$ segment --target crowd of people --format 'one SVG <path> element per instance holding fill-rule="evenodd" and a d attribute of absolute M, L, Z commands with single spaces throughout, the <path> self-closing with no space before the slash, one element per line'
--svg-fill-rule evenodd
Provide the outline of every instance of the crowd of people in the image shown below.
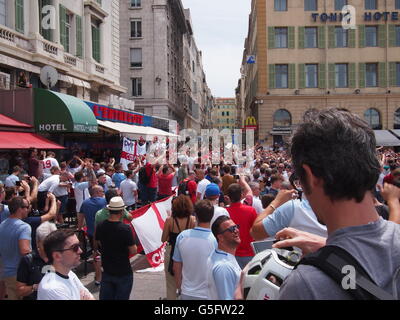
<path fill-rule="evenodd" d="M 155 201 L 173 197 L 170 216 L 165 221 L 161 241 L 167 243 L 164 259 L 167 300 L 243 299 L 241 283 L 247 265 L 255 255 L 251 245 L 253 241 L 273 238 L 280 240 L 273 247 L 297 246 L 304 255 L 315 252 L 327 245 L 335 245 L 347 250 L 359 261 L 376 284 L 391 294 L 397 295 L 400 280 L 391 287 L 400 265 L 400 252 L 396 243 L 400 235 L 400 155 L 391 148 L 376 148 L 374 135 L 365 122 L 346 110 L 331 109 L 308 114 L 293 136 L 289 149 L 255 146 L 253 160 L 245 165 L 225 162 L 222 156 L 220 164 L 213 164 L 202 156 L 180 155 L 178 164 L 146 161 L 146 157 L 139 157 L 125 168 L 112 157 L 100 162 L 76 155 L 68 161 L 58 162 L 55 153 L 31 150 L 28 159 L 13 166 L 0 187 L 0 299 L 94 299 L 73 271 L 79 265 L 82 253 L 80 235 L 86 235 L 92 249 L 96 285 L 100 287 L 100 300 L 128 300 L 134 283 L 129 257 L 137 253 L 139 241 L 126 222 L 132 221 L 132 211 Z M 283 283 L 280 292 L 280 299 L 350 299 L 350 295 L 317 267 L 300 264 Z M 76 225 L 71 225 L 71 217 L 77 216 Z M 5 167 L 5 157 L 1 157 L 0 166 Z"/>

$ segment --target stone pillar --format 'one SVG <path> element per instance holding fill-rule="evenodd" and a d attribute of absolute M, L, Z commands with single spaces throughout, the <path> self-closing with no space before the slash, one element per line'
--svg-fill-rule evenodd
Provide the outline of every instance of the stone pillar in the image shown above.
<path fill-rule="evenodd" d="M 56 11 L 56 17 L 55 30 L 53 30 L 53 36 L 52 38 L 54 43 L 59 44 L 60 44 L 60 11 L 59 13 L 60 8 L 60 4 L 59 0 L 53 0 L 53 6 L 55 7 Z"/>
<path fill-rule="evenodd" d="M 85 43 L 85 53 L 84 55 L 87 62 L 92 62 L 92 35 L 91 16 L 89 10 L 85 10 L 84 19 L 84 24 L 83 26 L 85 34 L 84 45 Z"/>
<path fill-rule="evenodd" d="M 32 38 L 36 38 L 39 36 L 40 32 L 40 20 L 41 15 L 39 11 L 39 5 L 38 0 L 30 0 L 29 5 L 29 36 Z"/>
<path fill-rule="evenodd" d="M 7 11 L 6 20 L 6 26 L 11 29 L 15 30 L 15 1 L 6 1 L 6 13 Z"/>
<path fill-rule="evenodd" d="M 105 54 L 106 52 L 105 48 L 107 45 L 110 51 L 110 47 L 109 44 L 106 43 L 106 39 L 105 34 L 106 36 L 105 23 L 103 22 L 99 24 L 100 36 L 100 63 L 103 65 L 105 65 L 105 60 L 106 62 L 105 56 Z M 111 41 L 111 37 L 109 40 Z"/>

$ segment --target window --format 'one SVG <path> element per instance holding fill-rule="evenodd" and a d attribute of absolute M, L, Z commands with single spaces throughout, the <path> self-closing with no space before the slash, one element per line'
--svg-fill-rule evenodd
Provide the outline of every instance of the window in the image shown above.
<path fill-rule="evenodd" d="M 340 88 L 344 88 L 348 87 L 348 68 L 347 64 L 336 64 L 335 67 L 335 87 Z"/>
<path fill-rule="evenodd" d="M 5 0 L 0 0 L 0 25 L 6 25 L 6 5 Z"/>
<path fill-rule="evenodd" d="M 274 0 L 274 7 L 275 11 L 287 11 L 287 0 Z"/>
<path fill-rule="evenodd" d="M 400 26 L 398 25 L 396 26 L 395 27 L 395 46 L 400 46 Z"/>
<path fill-rule="evenodd" d="M 141 0 L 130 0 L 130 4 L 131 8 L 137 8 L 141 7 Z"/>
<path fill-rule="evenodd" d="M 132 78 L 132 96 L 139 97 L 137 96 L 142 96 L 142 78 Z"/>
<path fill-rule="evenodd" d="M 142 36 L 142 23 L 141 19 L 137 19 L 135 20 L 131 20 L 131 38 L 141 38 Z"/>
<path fill-rule="evenodd" d="M 400 86 L 400 63 L 396 63 L 396 86 Z"/>
<path fill-rule="evenodd" d="M 275 47 L 278 48 L 287 48 L 288 46 L 288 40 L 287 42 L 288 34 L 288 29 L 285 27 L 279 28 L 281 27 L 277 27 L 276 29 L 275 27 Z"/>
<path fill-rule="evenodd" d="M 375 0 L 365 0 L 365 10 L 377 10 L 377 1 Z"/>
<path fill-rule="evenodd" d="M 367 63 L 366 66 L 366 87 L 377 87 L 377 64 L 375 63 Z"/>
<path fill-rule="evenodd" d="M 288 65 L 276 65 L 275 68 L 275 78 L 276 88 L 288 88 Z"/>
<path fill-rule="evenodd" d="M 365 120 L 368 122 L 369 126 L 373 129 L 381 129 L 380 119 L 380 115 L 378 110 L 372 108 L 365 111 L 364 116 Z"/>
<path fill-rule="evenodd" d="M 305 69 L 306 75 L 306 88 L 316 88 L 317 86 L 317 75 L 318 69 L 316 64 L 306 64 Z"/>
<path fill-rule="evenodd" d="M 366 47 L 376 47 L 377 45 L 377 27 L 375 26 L 366 26 L 365 29 L 366 43 Z"/>
<path fill-rule="evenodd" d="M 140 48 L 131 48 L 130 51 L 131 62 L 130 63 L 131 67 L 136 68 L 142 67 L 142 49 Z"/>
<path fill-rule="evenodd" d="M 307 11 L 317 11 L 318 9 L 318 4 L 317 6 L 318 0 L 304 0 L 304 10 Z"/>
<path fill-rule="evenodd" d="M 396 0 L 395 3 L 395 9 L 400 9 L 400 0 Z"/>
<path fill-rule="evenodd" d="M 64 48 L 66 52 L 70 52 L 70 39 L 71 25 L 72 17 L 71 15 L 67 13 L 66 16 L 65 30 L 66 34 L 65 39 L 66 40 L 65 44 L 66 44 L 65 48 Z"/>
<path fill-rule="evenodd" d="M 225 112 L 222 112 L 222 116 L 225 116 Z"/>
<path fill-rule="evenodd" d="M 343 6 L 347 5 L 347 0 L 335 0 L 335 8 L 333 8 L 337 11 L 341 11 L 343 7 Z"/>
<path fill-rule="evenodd" d="M 15 0 L 15 30 L 19 32 L 24 33 L 24 0 Z"/>
<path fill-rule="evenodd" d="M 394 116 L 394 129 L 400 129 L 400 108 L 396 110 Z"/>
<path fill-rule="evenodd" d="M 101 55 L 100 32 L 100 27 L 96 25 L 92 25 L 92 55 L 93 59 L 100 63 L 101 61 Z"/>
<path fill-rule="evenodd" d="M 226 114 L 228 117 L 230 115 L 228 110 Z"/>
<path fill-rule="evenodd" d="M 317 46 L 317 28 L 315 27 L 306 27 L 305 30 L 305 48 L 316 48 Z"/>
<path fill-rule="evenodd" d="M 46 24 L 40 23 L 40 33 L 43 37 L 45 39 L 49 41 L 52 41 L 52 34 L 51 30 Z M 43 21 L 43 18 L 49 14 L 45 10 L 44 14 L 42 11 L 43 7 L 51 4 L 51 1 L 49 0 L 40 0 L 40 7 L 41 21 Z"/>
<path fill-rule="evenodd" d="M 273 127 L 276 128 L 280 128 L 291 127 L 292 124 L 291 115 L 287 110 L 283 109 L 280 109 L 276 111 L 273 116 Z"/>
<path fill-rule="evenodd" d="M 341 27 L 335 27 L 335 47 L 339 48 L 343 48 L 348 46 L 348 34 L 347 30 Z"/>

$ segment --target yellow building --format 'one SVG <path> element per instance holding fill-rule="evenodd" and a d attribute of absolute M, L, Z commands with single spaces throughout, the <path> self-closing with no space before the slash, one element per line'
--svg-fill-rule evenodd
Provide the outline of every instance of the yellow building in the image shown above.
<path fill-rule="evenodd" d="M 236 100 L 235 98 L 216 98 L 215 100 L 213 113 L 212 114 L 213 128 L 220 130 L 227 128 L 228 129 L 232 129 L 236 128 L 237 113 Z"/>
<path fill-rule="evenodd" d="M 242 74 L 245 78 L 244 84 L 245 118 L 252 115 L 259 121 L 256 137 L 269 143 L 285 141 L 292 132 L 294 127 L 302 121 L 303 115 L 308 109 L 334 107 L 346 108 L 366 119 L 373 129 L 400 129 L 400 0 L 394 0 L 252 0 L 252 7 L 249 19 L 249 29 L 245 44 L 242 67 Z M 352 16 L 342 13 L 343 5 L 350 5 Z M 353 27 L 349 29 L 349 22 L 353 23 Z"/>

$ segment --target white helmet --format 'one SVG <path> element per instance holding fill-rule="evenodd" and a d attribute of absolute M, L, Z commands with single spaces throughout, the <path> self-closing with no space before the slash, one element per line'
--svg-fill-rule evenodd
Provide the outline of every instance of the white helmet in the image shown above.
<path fill-rule="evenodd" d="M 247 272 L 244 277 L 244 297 L 248 300 L 276 300 L 278 296 L 280 287 L 285 279 L 293 269 L 293 266 L 300 260 L 301 254 L 296 251 L 291 251 L 273 248 L 263 251 L 254 256 L 247 266 Z"/>

